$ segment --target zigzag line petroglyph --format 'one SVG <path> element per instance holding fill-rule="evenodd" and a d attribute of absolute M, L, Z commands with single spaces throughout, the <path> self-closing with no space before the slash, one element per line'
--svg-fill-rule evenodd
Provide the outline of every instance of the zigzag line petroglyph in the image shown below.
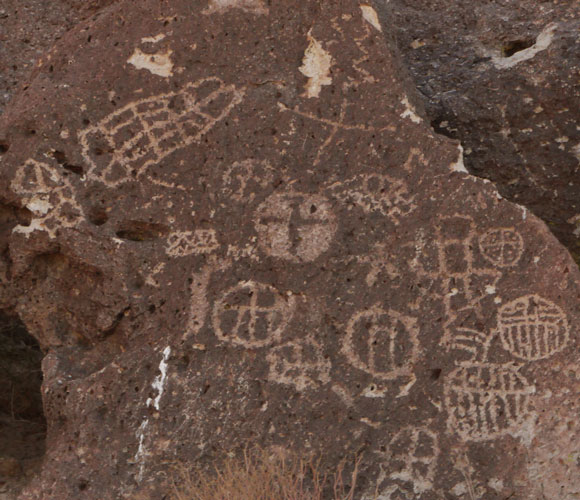
<path fill-rule="evenodd" d="M 115 186 L 141 176 L 149 166 L 157 164 L 167 156 L 197 141 L 220 121 L 224 119 L 243 99 L 244 90 L 231 85 L 226 85 L 220 78 L 210 77 L 187 85 L 183 90 L 154 96 L 131 103 L 106 117 L 97 124 L 80 131 L 78 135 L 82 150 L 83 157 L 89 166 L 87 174 L 89 178 L 100 181 L 110 186 Z"/>

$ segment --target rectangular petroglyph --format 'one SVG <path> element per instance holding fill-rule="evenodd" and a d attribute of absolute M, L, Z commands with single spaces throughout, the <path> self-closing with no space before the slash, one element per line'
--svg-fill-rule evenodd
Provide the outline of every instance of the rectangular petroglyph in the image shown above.
<path fill-rule="evenodd" d="M 166 253 L 173 257 L 182 257 L 190 255 L 204 254 L 208 254 L 212 253 L 219 248 L 219 244 L 215 230 L 211 229 L 200 229 L 192 231 L 172 232 L 167 239 Z"/>

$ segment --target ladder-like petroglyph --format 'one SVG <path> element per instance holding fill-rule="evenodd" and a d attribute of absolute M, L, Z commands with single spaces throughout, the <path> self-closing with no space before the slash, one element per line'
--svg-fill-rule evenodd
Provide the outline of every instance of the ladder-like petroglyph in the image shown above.
<path fill-rule="evenodd" d="M 417 360 L 420 348 L 418 338 L 419 333 L 416 319 L 402 314 L 393 310 L 386 310 L 376 304 L 368 310 L 356 313 L 349 321 L 346 328 L 346 334 L 342 347 L 342 352 L 352 366 L 367 373 L 380 380 L 388 381 L 403 377 L 413 377 L 413 363 Z"/>
<path fill-rule="evenodd" d="M 482 255 L 493 264 L 502 267 L 511 267 L 516 265 L 519 261 L 523 253 L 524 247 L 523 237 L 513 228 L 496 228 L 488 231 L 479 238 L 479 245 Z"/>
<path fill-rule="evenodd" d="M 518 358 L 530 361 L 546 358 L 564 349 L 568 344 L 570 333 L 566 315 L 559 306 L 537 295 L 526 295 L 504 305 L 499 309 L 498 318 L 498 327 L 503 346 L 509 352 Z"/>
<path fill-rule="evenodd" d="M 244 281 L 230 289 L 214 304 L 212 318 L 215 334 L 221 341 L 249 348 L 264 347 L 274 345 L 280 342 L 283 333 L 294 313 L 296 302 L 295 297 L 290 294 L 283 297 L 279 291 L 270 285 L 249 281 Z"/>
<path fill-rule="evenodd" d="M 314 194 L 290 193 L 274 194 L 258 207 L 255 219 L 255 224 L 260 248 L 269 256 L 280 258 L 293 262 L 307 262 L 312 261 L 328 250 L 337 229 L 337 222 L 330 203 L 325 197 Z"/>
<path fill-rule="evenodd" d="M 220 247 L 215 229 L 198 229 L 193 231 L 186 231 L 172 232 L 167 238 L 166 253 L 173 257 L 182 257 L 190 255 L 210 254 L 216 251 Z"/>
<path fill-rule="evenodd" d="M 143 175 L 149 166 L 157 164 L 169 155 L 198 141 L 213 127 L 227 116 L 243 100 L 244 90 L 224 83 L 220 78 L 210 77 L 188 84 L 182 90 L 154 96 L 133 102 L 112 113 L 95 125 L 89 126 L 78 133 L 82 154 L 89 167 L 87 174 L 89 178 L 113 187 Z"/>

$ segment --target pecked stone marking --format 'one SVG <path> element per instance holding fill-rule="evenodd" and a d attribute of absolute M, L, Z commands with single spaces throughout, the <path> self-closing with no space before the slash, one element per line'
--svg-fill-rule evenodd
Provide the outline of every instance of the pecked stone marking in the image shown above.
<path fill-rule="evenodd" d="M 215 229 L 199 229 L 192 231 L 188 231 L 174 232 L 169 235 L 167 239 L 166 253 L 170 256 L 175 257 L 182 257 L 190 255 L 210 254 L 217 250 L 219 246 Z"/>
<path fill-rule="evenodd" d="M 213 127 L 230 113 L 243 99 L 244 91 L 232 85 L 226 85 L 220 78 L 210 77 L 188 84 L 183 90 L 159 95 L 133 102 L 112 113 L 95 125 L 80 131 L 78 135 L 82 148 L 82 155 L 89 166 L 88 177 L 114 187 L 139 177 L 150 166 L 156 164 L 169 155 L 196 142 Z"/>
<path fill-rule="evenodd" d="M 315 98 L 319 97 L 323 86 L 332 85 L 332 80 L 330 70 L 333 60 L 331 55 L 323 48 L 321 43 L 312 36 L 312 29 L 307 33 L 307 39 L 309 44 L 305 51 L 301 66 L 298 70 L 309 79 L 305 86 L 305 96 L 309 98 Z"/>
<path fill-rule="evenodd" d="M 155 75 L 167 78 L 173 76 L 173 63 L 171 60 L 172 50 L 168 49 L 166 51 L 153 54 L 144 53 L 138 47 L 127 61 L 127 62 L 139 70 L 143 69 L 148 71 Z"/>
<path fill-rule="evenodd" d="M 281 339 L 282 334 L 293 315 L 296 303 L 295 298 L 291 295 L 282 297 L 279 291 L 272 286 L 251 281 L 245 281 L 228 290 L 214 305 L 212 317 L 215 334 L 222 341 L 249 348 L 264 347 L 278 343 Z"/>
<path fill-rule="evenodd" d="M 266 254 L 293 262 L 306 262 L 313 261 L 328 249 L 337 229 L 337 222 L 329 201 L 323 196 L 317 195 L 293 193 L 274 194 L 258 207 L 255 219 L 255 225 L 259 239 L 259 245 Z"/>
<path fill-rule="evenodd" d="M 537 295 L 527 295 L 504 305 L 499 309 L 498 318 L 498 326 L 502 343 L 505 349 L 518 358 L 530 361 L 546 358 L 564 349 L 569 341 L 569 326 L 565 313 L 555 304 Z"/>
<path fill-rule="evenodd" d="M 407 376 L 413 376 L 412 366 L 419 353 L 418 329 L 416 319 L 402 314 L 396 311 L 383 309 L 376 305 L 368 310 L 356 313 L 347 324 L 345 341 L 342 346 L 342 351 L 351 365 L 381 380 L 392 380 Z"/>
<path fill-rule="evenodd" d="M 519 261 L 523 253 L 524 245 L 523 239 L 519 233 L 513 228 L 496 228 L 488 231 L 479 238 L 479 246 L 483 256 L 490 262 L 500 267 L 511 267 L 516 265 Z"/>

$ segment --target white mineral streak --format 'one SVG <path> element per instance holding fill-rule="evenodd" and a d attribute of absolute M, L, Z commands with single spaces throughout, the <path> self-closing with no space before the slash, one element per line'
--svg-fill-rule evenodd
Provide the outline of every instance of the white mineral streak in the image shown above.
<path fill-rule="evenodd" d="M 458 145 L 459 153 L 457 161 L 450 166 L 451 170 L 455 172 L 457 172 L 468 173 L 468 172 L 464 164 L 464 151 L 462 145 Z"/>
<path fill-rule="evenodd" d="M 380 32 L 382 32 L 382 29 L 377 13 L 374 8 L 367 4 L 360 5 L 362 13 L 363 18 L 369 23 L 376 29 Z"/>
<path fill-rule="evenodd" d="M 401 102 L 405 107 L 406 108 L 404 112 L 399 115 L 403 118 L 409 118 L 412 122 L 417 123 L 421 123 L 421 119 L 417 114 L 415 110 L 411 104 L 410 103 L 407 96 L 405 96 Z"/>
<path fill-rule="evenodd" d="M 332 58 L 330 54 L 324 50 L 320 42 L 313 38 L 310 30 L 307 36 L 309 44 L 305 51 L 302 66 L 298 69 L 304 76 L 308 77 L 308 81 L 305 87 L 306 91 L 307 98 L 319 97 L 323 85 L 331 85 L 332 81 L 330 74 L 330 68 L 332 64 Z"/>
<path fill-rule="evenodd" d="M 132 56 L 128 59 L 128 63 L 134 66 L 138 69 L 145 69 L 156 75 L 167 78 L 173 75 L 173 65 L 171 58 L 172 50 L 168 49 L 164 52 L 160 52 L 155 54 L 147 54 L 143 52 L 138 48 L 136 48 Z"/>
<path fill-rule="evenodd" d="M 497 53 L 492 56 L 492 61 L 496 68 L 501 69 L 505 69 L 510 68 L 524 61 L 531 59 L 538 53 L 548 48 L 552 42 L 556 26 L 555 24 L 549 24 L 538 36 L 536 39 L 536 43 L 530 47 L 517 52 L 510 57 L 503 57 Z"/>
<path fill-rule="evenodd" d="M 152 388 L 157 391 L 157 395 L 154 399 L 148 398 L 147 403 L 148 408 L 153 402 L 153 407 L 157 410 L 159 410 L 159 404 L 164 391 L 167 378 L 167 370 L 168 366 L 167 361 L 171 352 L 171 349 L 168 345 L 163 352 L 163 357 L 160 363 L 159 368 L 160 374 L 157 376 L 152 384 Z"/>
<path fill-rule="evenodd" d="M 158 34 L 158 35 L 151 37 L 145 37 L 141 39 L 141 42 L 144 43 L 156 43 L 164 39 L 167 36 L 164 34 Z"/>
<path fill-rule="evenodd" d="M 237 8 L 250 13 L 258 15 L 267 15 L 269 11 L 267 7 L 264 6 L 263 0 L 210 0 L 208 7 L 201 13 L 207 15 L 217 12 L 220 13 L 233 8 Z"/>

